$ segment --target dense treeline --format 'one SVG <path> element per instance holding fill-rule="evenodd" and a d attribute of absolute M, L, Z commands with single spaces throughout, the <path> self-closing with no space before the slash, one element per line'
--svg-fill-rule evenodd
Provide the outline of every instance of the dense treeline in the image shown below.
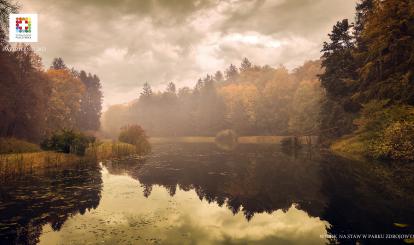
<path fill-rule="evenodd" d="M 6 1 L 2 1 L 0 12 L 2 22 L 0 26 L 0 131 L 0 137 L 13 137 L 25 139 L 36 142 L 40 141 L 55 131 L 63 129 L 86 130 L 98 130 L 101 112 L 102 92 L 99 78 L 95 75 L 88 74 L 84 71 L 78 71 L 68 69 L 61 58 L 55 59 L 52 66 L 45 70 L 39 57 L 29 45 L 20 44 L 12 48 L 8 43 L 5 31 L 7 16 L 12 11 L 16 11 L 16 7 Z"/>
<path fill-rule="evenodd" d="M 349 23 L 346 19 L 338 22 L 330 35 L 330 41 L 323 45 L 322 65 L 325 71 L 320 77 L 322 85 L 327 92 L 323 102 L 321 116 L 323 140 L 328 141 L 347 134 L 353 134 L 347 137 L 346 146 L 350 152 L 356 151 L 375 158 L 384 158 L 414 160 L 414 29 L 414 2 L 410 0 L 363 0 L 358 3 L 356 9 L 356 23 Z"/>
<path fill-rule="evenodd" d="M 143 126 L 151 136 L 212 136 L 221 130 L 232 127 L 240 135 L 275 135 L 298 134 L 316 134 L 319 126 L 318 118 L 320 99 L 323 93 L 317 75 L 321 73 L 320 62 L 316 61 L 307 62 L 301 67 L 289 72 L 285 67 L 273 68 L 266 66 L 262 67 L 253 65 L 245 58 L 238 69 L 235 65 L 231 65 L 224 72 L 218 71 L 213 75 L 208 75 L 203 79 L 198 80 L 194 88 L 185 87 L 177 89 L 174 83 L 169 83 L 165 91 L 161 92 L 153 92 L 149 84 L 145 83 L 138 99 L 127 105 L 117 105 L 110 107 L 103 117 L 103 128 L 115 138 L 121 125 L 137 123 Z"/>

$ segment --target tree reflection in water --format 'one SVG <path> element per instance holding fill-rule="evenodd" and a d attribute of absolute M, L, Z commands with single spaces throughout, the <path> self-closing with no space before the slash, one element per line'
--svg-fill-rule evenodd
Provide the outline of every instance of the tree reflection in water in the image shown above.
<path fill-rule="evenodd" d="M 236 150 L 229 152 L 220 150 L 211 144 L 182 144 L 180 145 L 158 145 L 154 150 L 155 154 L 146 161 L 139 164 L 133 164 L 122 162 L 111 162 L 106 165 L 110 173 L 123 172 L 140 182 L 144 189 L 144 197 L 150 196 L 153 186 L 158 185 L 166 188 L 172 197 L 178 188 L 185 191 L 194 189 L 200 200 L 206 200 L 210 203 L 215 202 L 220 206 L 225 205 L 235 214 L 241 211 L 248 221 L 257 213 L 271 213 L 277 210 L 287 211 L 292 204 L 314 217 L 318 217 L 329 222 L 328 230 L 329 234 L 412 234 L 413 228 L 403 229 L 396 227 L 394 223 L 412 224 L 414 220 L 414 194 L 410 184 L 414 175 L 410 166 L 404 169 L 373 163 L 354 162 L 327 154 L 320 155 L 315 153 L 311 155 L 300 152 L 285 154 L 275 145 L 238 145 Z M 351 239 L 336 239 L 332 243 L 354 244 L 359 241 L 365 244 L 389 244 L 393 240 Z"/>
<path fill-rule="evenodd" d="M 0 186 L 0 244 L 35 244 L 39 242 L 39 236 L 41 235 L 43 225 L 49 223 L 54 231 L 58 231 L 69 217 L 78 213 L 84 214 L 86 210 L 95 209 L 99 205 L 101 194 L 102 182 L 100 168 L 97 166 L 76 166 L 76 167 L 65 169 L 57 169 L 24 177 L 24 178 L 14 180 Z"/>
<path fill-rule="evenodd" d="M 284 154 L 273 145 L 239 145 L 236 151 L 229 152 L 220 150 L 212 144 L 192 144 L 188 145 L 159 145 L 154 150 L 158 153 L 141 164 L 131 164 L 127 162 L 110 162 L 105 165 L 111 173 L 126 173 L 139 181 L 144 188 L 144 196 L 149 197 L 153 185 L 160 185 L 167 189 L 171 196 L 175 195 L 177 187 L 184 191 L 195 190 L 200 200 L 206 200 L 210 203 L 215 202 L 220 206 L 225 205 L 235 214 L 242 210 L 247 220 L 251 219 L 255 213 L 270 213 L 279 209 L 286 211 L 295 203 L 298 208 L 306 210 L 313 217 L 318 217 L 325 206 L 326 197 L 320 192 L 321 188 L 320 167 L 318 163 L 309 159 L 305 156 L 299 160 Z"/>
<path fill-rule="evenodd" d="M 282 244 L 300 242 L 304 244 L 323 244 L 327 241 L 318 236 L 325 234 L 370 234 L 387 233 L 396 234 L 413 233 L 411 225 L 405 228 L 396 227 L 393 223 L 412 224 L 414 219 L 412 184 L 414 180 L 409 168 L 348 161 L 328 154 L 307 154 L 301 151 L 286 155 L 276 145 L 240 144 L 232 151 L 219 149 L 213 144 L 171 144 L 154 144 L 153 152 L 146 160 L 132 158 L 104 162 L 104 168 L 87 166 L 61 170 L 23 177 L 0 187 L 0 244 L 20 244 L 82 242 L 97 243 L 97 239 L 113 244 L 118 243 L 167 241 L 171 244 L 181 244 L 185 241 L 224 244 L 228 241 L 244 243 Z M 361 239 L 338 239 L 330 242 L 348 244 L 388 244 L 400 241 L 395 240 Z M 66 222 L 70 216 L 72 222 Z M 90 212 L 85 210 L 96 209 Z"/>

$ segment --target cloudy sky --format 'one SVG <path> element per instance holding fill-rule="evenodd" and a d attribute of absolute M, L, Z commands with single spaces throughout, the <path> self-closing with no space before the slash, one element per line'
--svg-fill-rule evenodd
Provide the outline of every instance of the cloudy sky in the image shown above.
<path fill-rule="evenodd" d="M 353 18 L 355 0 L 69 0 L 43 0 L 39 1 L 21 0 L 21 13 L 37 13 L 39 17 L 39 41 L 35 46 L 47 49 L 41 54 L 45 66 L 49 66 L 53 57 L 61 56 L 69 66 L 95 73 L 101 78 L 105 98 L 104 108 L 111 104 L 124 103 L 136 98 L 143 83 L 147 81 L 156 89 L 163 89 L 166 83 L 173 81 L 179 86 L 193 85 L 200 76 L 223 69 L 232 63 L 238 65 L 243 57 L 248 57 L 254 64 L 275 66 L 284 65 L 291 69 L 301 64 L 306 60 L 319 58 L 321 46 L 335 22 L 344 18 Z"/>

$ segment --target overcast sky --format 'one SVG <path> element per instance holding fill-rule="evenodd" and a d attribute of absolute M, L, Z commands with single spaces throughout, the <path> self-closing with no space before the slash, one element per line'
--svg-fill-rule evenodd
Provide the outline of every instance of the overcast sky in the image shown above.
<path fill-rule="evenodd" d="M 334 24 L 344 18 L 353 19 L 355 0 L 162 0 L 21 0 L 21 13 L 39 13 L 39 43 L 34 45 L 47 49 L 41 55 L 45 66 L 49 66 L 54 57 L 62 57 L 69 66 L 95 73 L 100 77 L 103 85 L 105 109 L 110 104 L 125 103 L 137 97 L 144 82 L 148 81 L 155 89 L 163 89 L 168 82 L 173 81 L 179 86 L 189 85 L 193 86 L 199 77 L 225 68 L 231 63 L 238 65 L 243 57 L 248 57 L 254 64 L 275 66 L 284 65 L 290 69 L 302 64 L 306 60 L 319 58 L 322 44 Z"/>

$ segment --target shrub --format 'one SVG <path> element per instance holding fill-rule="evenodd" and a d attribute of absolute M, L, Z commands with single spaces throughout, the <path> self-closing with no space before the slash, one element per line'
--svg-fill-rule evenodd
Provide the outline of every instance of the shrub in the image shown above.
<path fill-rule="evenodd" d="M 121 142 L 131 144 L 135 146 L 138 154 L 143 155 L 143 154 L 147 154 L 151 151 L 151 147 L 149 143 L 148 138 L 144 130 L 141 126 L 135 124 L 133 125 L 129 125 L 122 127 L 118 139 Z"/>
<path fill-rule="evenodd" d="M 65 153 L 73 153 L 79 155 L 84 155 L 86 149 L 90 143 L 95 143 L 95 138 L 92 136 L 88 136 L 82 133 L 78 133 L 71 130 L 61 130 L 63 131 L 56 132 L 50 137 L 43 141 L 41 144 L 42 149 Z"/>
<path fill-rule="evenodd" d="M 381 158 L 398 160 L 409 161 L 414 161 L 414 122 L 395 122 L 390 125 L 382 132 L 382 136 L 380 141 L 375 141 L 371 142 L 369 148 L 375 158 Z"/>
<path fill-rule="evenodd" d="M 361 113 L 361 117 L 354 122 L 358 127 L 357 133 L 366 146 L 365 155 L 371 158 L 409 161 L 414 161 L 414 107 L 406 105 L 395 105 L 387 106 L 388 100 L 373 100 L 363 106 Z"/>
<path fill-rule="evenodd" d="M 37 152 L 40 151 L 40 147 L 38 145 L 22 140 L 14 138 L 0 138 L 0 154 L 19 153 L 33 152 Z"/>

